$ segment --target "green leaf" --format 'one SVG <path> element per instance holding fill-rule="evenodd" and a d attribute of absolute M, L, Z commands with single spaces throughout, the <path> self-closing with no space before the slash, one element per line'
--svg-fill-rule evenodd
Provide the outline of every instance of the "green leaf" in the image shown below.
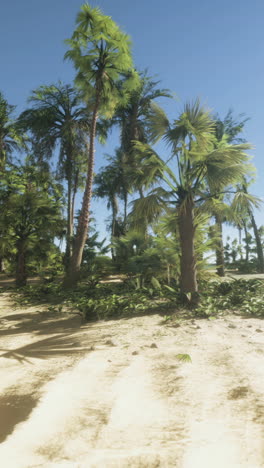
<path fill-rule="evenodd" d="M 165 288 L 169 291 L 176 294 L 177 292 L 175 289 L 167 285 L 164 285 L 164 289 Z"/>
<path fill-rule="evenodd" d="M 192 362 L 191 358 L 189 354 L 177 354 L 176 357 L 179 361 L 186 362 Z"/>
<path fill-rule="evenodd" d="M 154 288 L 155 289 L 159 289 L 159 290 L 161 289 L 161 285 L 159 281 L 154 277 L 151 278 L 151 283 Z"/>

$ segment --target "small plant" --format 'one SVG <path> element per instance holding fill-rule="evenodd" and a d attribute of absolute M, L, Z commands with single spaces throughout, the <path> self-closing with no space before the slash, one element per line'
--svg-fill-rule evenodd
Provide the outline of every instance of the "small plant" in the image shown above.
<path fill-rule="evenodd" d="M 192 361 L 192 360 L 189 354 L 177 354 L 176 357 L 179 361 L 186 362 L 187 362 L 191 363 Z"/>
<path fill-rule="evenodd" d="M 172 321 L 172 316 L 170 315 L 166 315 L 163 320 L 163 323 L 167 323 L 171 321 Z"/>

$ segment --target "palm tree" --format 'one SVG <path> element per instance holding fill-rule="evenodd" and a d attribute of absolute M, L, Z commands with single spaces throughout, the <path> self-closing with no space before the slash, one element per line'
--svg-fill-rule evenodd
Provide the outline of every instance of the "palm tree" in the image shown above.
<path fill-rule="evenodd" d="M 230 109 L 222 121 L 218 115 L 214 116 L 215 124 L 215 129 L 216 145 L 225 139 L 230 144 L 237 144 L 244 143 L 247 141 L 239 136 L 243 130 L 246 123 L 249 119 L 245 118 L 244 114 L 240 114 L 236 120 L 233 115 L 233 111 Z M 211 211 L 215 220 L 215 230 L 217 234 L 215 241 L 216 248 L 215 249 L 217 274 L 221 277 L 225 277 L 224 243 L 223 245 L 223 222 L 227 220 L 227 219 L 232 220 L 232 211 L 224 202 L 224 195 L 220 194 L 217 198 L 215 205 L 216 209 Z"/>
<path fill-rule="evenodd" d="M 45 167 L 45 161 L 49 160 L 55 153 L 58 144 L 59 146 L 59 156 L 57 166 L 57 170 L 59 178 L 66 179 L 67 185 L 67 225 L 66 248 L 66 264 L 71 256 L 72 248 L 74 213 L 74 203 L 77 190 L 82 179 L 84 160 L 84 155 L 87 144 L 87 132 L 89 128 L 90 120 L 90 115 L 89 110 L 85 107 L 80 105 L 80 93 L 70 85 L 65 85 L 60 82 L 56 85 L 46 86 L 42 86 L 33 91 L 32 95 L 29 100 L 33 106 L 22 113 L 19 118 L 20 127 L 30 131 L 33 138 L 33 159 L 41 167 Z"/>
<path fill-rule="evenodd" d="M 25 286 L 27 278 L 27 263 L 28 257 L 34 250 L 38 252 L 43 248 L 47 253 L 53 245 L 53 241 L 55 236 L 60 234 L 64 225 L 61 214 L 61 198 L 60 187 L 54 183 L 49 174 L 40 173 L 36 167 L 26 165 L 23 167 L 16 167 L 14 166 L 7 168 L 4 180 L 0 188 L 0 226 L 2 234 L 0 248 L 4 249 L 7 245 L 9 250 L 13 251 L 15 255 L 16 273 L 16 282 L 17 286 Z"/>
<path fill-rule="evenodd" d="M 0 91 L 0 173 L 4 173 L 6 164 L 11 161 L 12 157 L 12 153 L 15 151 L 21 151 L 22 149 L 26 149 L 26 138 L 24 134 L 18 126 L 16 121 L 13 117 L 13 113 L 15 109 L 15 106 L 10 105 L 4 97 Z M 3 258 L 0 254 L 0 272 L 4 271 L 3 270 Z"/>
<path fill-rule="evenodd" d="M 238 223 L 242 223 L 244 226 L 246 240 L 248 236 L 247 229 L 247 220 L 250 221 L 251 225 L 253 229 L 255 239 L 257 256 L 257 269 L 259 273 L 264 273 L 264 257 L 262 244 L 261 239 L 254 215 L 254 207 L 259 209 L 262 200 L 248 193 L 248 188 L 250 184 L 244 176 L 242 183 L 237 187 L 237 192 L 231 205 Z M 247 261 L 249 256 L 248 245 L 246 247 L 246 255 Z"/>
<path fill-rule="evenodd" d="M 6 162 L 10 162 L 11 157 L 13 151 L 19 151 L 25 147 L 25 135 L 20 130 L 17 125 L 16 121 L 11 117 L 15 109 L 15 106 L 10 105 L 4 97 L 0 91 L 0 168 L 1 172 L 4 169 Z"/>
<path fill-rule="evenodd" d="M 139 83 L 136 89 L 132 90 L 129 94 L 127 102 L 117 108 L 115 115 L 113 119 L 113 123 L 118 124 L 121 131 L 121 148 L 125 154 L 129 155 L 133 147 L 133 142 L 138 141 L 145 143 L 149 142 L 148 133 L 148 116 L 151 109 L 151 106 L 155 100 L 161 97 L 166 97 L 171 98 L 170 92 L 166 89 L 162 89 L 156 88 L 160 81 L 155 81 L 144 72 L 139 74 L 140 78 Z"/>
<path fill-rule="evenodd" d="M 66 41 L 70 48 L 65 54 L 65 58 L 70 59 L 77 70 L 76 83 L 82 90 L 84 98 L 92 103 L 92 115 L 89 138 L 88 166 L 85 189 L 82 204 L 72 256 L 65 280 L 65 286 L 71 286 L 77 281 L 81 263 L 84 246 L 87 238 L 92 191 L 95 150 L 95 141 L 98 116 L 103 115 L 111 117 L 120 98 L 120 90 L 115 85 L 122 74 L 132 72 L 132 59 L 130 51 L 130 42 L 127 35 L 122 32 L 110 17 L 104 16 L 98 8 L 93 8 L 85 3 L 81 8 L 76 20 L 77 25 L 71 39 Z M 134 79 L 125 81 L 124 87 L 134 86 Z"/>
<path fill-rule="evenodd" d="M 131 189 L 139 191 L 141 198 L 144 196 L 140 181 L 137 177 L 139 174 L 137 162 L 133 150 L 135 140 L 144 143 L 151 143 L 149 137 L 148 118 L 153 102 L 160 97 L 166 97 L 171 98 L 170 92 L 166 89 L 156 88 L 160 81 L 155 81 L 144 72 L 139 74 L 140 78 L 138 87 L 130 92 L 126 103 L 119 106 L 112 120 L 113 124 L 117 124 L 120 128 L 120 133 L 121 142 L 120 149 L 122 156 L 122 164 L 123 164 L 127 190 L 124 193 L 125 213 L 126 210 L 128 194 Z M 137 179 L 134 185 L 135 179 Z M 126 215 L 125 220 L 126 225 Z"/>
<path fill-rule="evenodd" d="M 94 179 L 94 196 L 98 198 L 105 198 L 108 200 L 107 204 L 107 208 L 112 210 L 111 230 L 111 234 L 112 242 L 114 237 L 121 235 L 117 218 L 119 209 L 118 198 L 124 199 L 124 184 L 123 186 L 124 179 L 123 174 L 122 159 L 120 159 L 121 153 L 117 150 L 115 158 L 108 156 L 110 164 L 101 169 Z M 114 251 L 112 247 L 112 256 L 114 259 Z"/>
<path fill-rule="evenodd" d="M 157 141 L 161 138 L 170 146 L 172 153 L 177 162 L 178 171 L 177 176 L 148 145 L 137 144 L 137 150 L 142 158 L 142 165 L 147 158 L 156 158 L 158 168 L 163 166 L 163 179 L 169 189 L 162 196 L 162 188 L 154 189 L 144 200 L 145 209 L 147 209 L 147 198 L 157 195 L 157 201 L 165 203 L 167 197 L 169 205 L 175 209 L 179 233 L 181 256 L 181 278 L 180 283 L 181 291 L 188 299 L 191 304 L 196 304 L 199 298 L 197 280 L 197 262 L 194 242 L 196 227 L 195 212 L 205 210 L 208 202 L 225 191 L 227 187 L 248 171 L 248 155 L 244 152 L 251 147 L 247 144 L 231 145 L 224 140 L 215 148 L 215 124 L 209 112 L 203 108 L 197 99 L 193 104 L 186 104 L 180 117 L 171 124 L 166 115 L 161 109 L 154 106 L 151 118 L 151 129 L 153 141 Z"/>

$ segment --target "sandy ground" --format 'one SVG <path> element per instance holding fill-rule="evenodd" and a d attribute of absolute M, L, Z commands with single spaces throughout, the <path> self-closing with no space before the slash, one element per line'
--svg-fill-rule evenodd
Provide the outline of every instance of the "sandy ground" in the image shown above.
<path fill-rule="evenodd" d="M 264 327 L 261 319 L 244 319 L 237 316 L 223 317 L 213 320 L 190 320 L 175 326 L 156 315 L 82 325 L 79 316 L 56 316 L 39 308 L 15 309 L 9 294 L 4 292 L 0 297 L 1 348 L 0 365 L 0 466 L 4 468 L 130 468 L 171 468 L 264 468 L 264 403 L 263 399 L 264 381 Z M 179 361 L 176 355 L 186 353 L 191 356 L 192 363 Z"/>

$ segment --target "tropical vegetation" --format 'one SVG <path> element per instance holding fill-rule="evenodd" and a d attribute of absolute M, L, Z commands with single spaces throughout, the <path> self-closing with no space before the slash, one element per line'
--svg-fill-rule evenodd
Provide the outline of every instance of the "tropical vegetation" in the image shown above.
<path fill-rule="evenodd" d="M 191 309 L 190 313 L 211 317 L 220 312 L 239 308 L 241 312 L 261 314 L 262 292 L 260 279 L 249 282 L 235 279 L 238 273 L 264 273 L 264 226 L 257 226 L 255 210 L 261 208 L 261 200 L 253 195 L 250 188 L 256 173 L 250 154 L 252 147 L 242 135 L 248 120 L 243 114 L 236 117 L 231 110 L 223 117 L 212 113 L 197 98 L 180 107 L 175 101 L 175 113 L 172 119 L 161 106 L 174 95 L 145 71 L 137 70 L 133 60 L 130 39 L 111 18 L 103 14 L 100 9 L 84 4 L 77 15 L 74 32 L 66 42 L 65 59 L 72 63 L 76 73 L 74 83 L 66 84 L 61 82 L 39 86 L 30 93 L 27 107 L 15 117 L 15 109 L 0 92 L 0 264 L 6 275 L 14 276 L 17 287 L 32 301 L 45 297 L 46 301 L 74 308 L 86 319 L 104 319 L 162 309 L 170 317 L 171 310 Z M 112 154 L 105 153 L 103 167 L 99 167 L 95 157 L 96 144 L 110 142 L 114 130 L 118 135 L 118 144 Z M 111 213 L 106 222 L 108 236 L 97 228 L 98 217 L 94 210 L 94 199 L 107 206 Z M 224 238 L 225 224 L 238 230 L 238 238 Z M 41 283 L 38 287 L 26 286 L 29 276 L 39 276 Z M 220 281 L 227 273 L 234 280 Z M 243 289 L 248 291 L 243 299 Z"/>

